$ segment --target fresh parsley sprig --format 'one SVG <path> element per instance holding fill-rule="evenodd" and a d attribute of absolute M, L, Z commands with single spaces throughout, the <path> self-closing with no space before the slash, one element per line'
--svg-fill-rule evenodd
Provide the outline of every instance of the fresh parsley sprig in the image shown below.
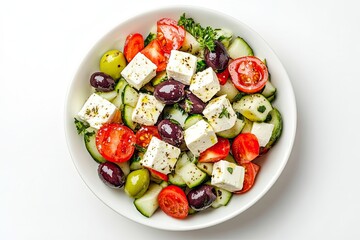
<path fill-rule="evenodd" d="M 230 114 L 227 109 L 223 106 L 223 108 L 219 116 L 219 118 L 226 117 L 226 118 L 230 118 Z"/>
<path fill-rule="evenodd" d="M 195 38 L 200 44 L 202 48 L 207 48 L 211 51 L 214 51 L 215 45 L 214 41 L 216 40 L 216 34 L 215 30 L 208 26 L 204 29 L 200 24 L 195 22 L 193 18 L 187 18 L 184 12 L 182 16 L 181 14 L 178 24 L 179 26 L 183 26 L 187 32 L 188 31 L 191 35 L 193 35 Z"/>

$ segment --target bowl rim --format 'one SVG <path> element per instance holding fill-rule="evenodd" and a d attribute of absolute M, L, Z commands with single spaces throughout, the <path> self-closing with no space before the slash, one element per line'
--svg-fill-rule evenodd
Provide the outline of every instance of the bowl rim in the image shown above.
<path fill-rule="evenodd" d="M 103 203 L 111 209 L 122 216 L 134 222 L 158 229 L 172 231 L 184 231 L 201 229 L 213 226 L 222 223 L 239 215 L 255 204 L 260 199 L 269 191 L 278 179 L 287 164 L 294 145 L 297 127 L 297 108 L 295 94 L 288 74 L 279 57 L 267 42 L 263 38 L 260 34 L 239 19 L 221 11 L 215 10 L 211 8 L 190 5 L 174 4 L 140 12 L 132 17 L 119 22 L 113 27 L 112 27 L 93 44 L 81 61 L 74 74 L 72 79 L 69 83 L 66 93 L 64 105 L 64 129 L 67 147 L 74 165 L 78 173 L 82 180 L 91 192 Z M 241 26 L 256 35 L 279 61 L 280 67 L 287 79 L 291 89 L 289 89 L 292 99 L 290 99 L 292 103 L 293 115 L 292 117 L 293 121 L 289 123 L 292 128 L 291 137 L 288 141 L 288 146 L 289 146 L 283 154 L 285 160 L 281 166 L 276 171 L 268 183 L 249 203 L 242 207 L 242 211 L 235 211 L 216 220 L 195 225 L 177 228 L 168 228 L 164 225 L 158 226 L 154 226 L 150 221 L 138 221 L 127 215 L 117 211 L 98 195 L 85 179 L 75 159 L 75 154 L 72 150 L 69 128 L 69 117 L 75 117 L 73 116 L 68 116 L 67 111 L 70 101 L 70 96 L 76 77 L 79 73 L 81 67 L 85 64 L 86 60 L 91 54 L 96 46 L 106 39 L 109 34 L 117 29 L 120 25 L 124 25 L 136 18 L 142 17 L 145 15 L 154 14 L 159 12 L 179 10 L 180 9 L 186 13 L 186 10 L 199 11 L 208 14 L 214 14 L 220 17 L 225 17 L 237 24 L 241 24 Z"/>

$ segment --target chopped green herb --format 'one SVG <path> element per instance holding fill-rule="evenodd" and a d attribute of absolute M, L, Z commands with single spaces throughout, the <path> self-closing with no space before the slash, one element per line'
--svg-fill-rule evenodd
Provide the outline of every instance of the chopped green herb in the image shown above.
<path fill-rule="evenodd" d="M 226 117 L 226 118 L 230 118 L 230 115 L 227 109 L 226 107 L 225 109 L 224 105 L 221 114 L 220 112 L 219 118 Z"/>
<path fill-rule="evenodd" d="M 77 120 L 79 119 L 74 118 L 74 121 L 78 134 L 85 134 L 87 129 L 88 127 L 89 129 L 89 125 L 87 123 Z"/>
<path fill-rule="evenodd" d="M 153 33 L 150 32 L 144 41 L 144 46 L 146 46 L 152 41 L 155 39 L 156 39 L 156 35 L 157 34 Z"/>
<path fill-rule="evenodd" d="M 242 114 L 238 112 L 236 112 L 237 119 L 244 120 L 244 116 Z"/>
<path fill-rule="evenodd" d="M 232 167 L 228 167 L 227 170 L 231 175 L 233 172 L 233 168 Z"/>
<path fill-rule="evenodd" d="M 205 60 L 199 60 L 198 62 L 197 60 L 196 72 L 200 72 L 206 69 L 207 66 Z"/>
<path fill-rule="evenodd" d="M 198 42 L 199 42 L 201 47 L 203 48 L 207 48 L 211 51 L 214 51 L 215 45 L 214 41 L 216 40 L 216 32 L 210 27 L 203 28 L 200 24 L 195 22 L 193 18 L 187 18 L 184 13 L 180 18 L 178 22 L 178 25 L 184 27 L 186 31 L 187 31 L 192 35 L 193 35 Z"/>
<path fill-rule="evenodd" d="M 88 142 L 90 141 L 90 137 L 94 135 L 95 133 L 95 131 L 90 131 L 92 132 L 85 131 L 84 135 L 84 139 L 87 143 Z"/>
<path fill-rule="evenodd" d="M 192 110 L 193 104 L 193 102 L 188 99 L 185 99 L 185 112 L 189 112 L 188 113 Z"/>
<path fill-rule="evenodd" d="M 137 151 L 142 152 L 146 152 L 146 148 L 143 147 L 137 144 L 134 144 L 135 147 Z"/>
<path fill-rule="evenodd" d="M 247 94 L 241 92 L 239 93 L 234 97 L 233 102 L 239 101 L 242 97 L 246 95 Z"/>
<path fill-rule="evenodd" d="M 263 113 L 265 112 L 266 108 L 264 105 L 262 105 L 258 107 L 257 110 L 258 112 Z"/>

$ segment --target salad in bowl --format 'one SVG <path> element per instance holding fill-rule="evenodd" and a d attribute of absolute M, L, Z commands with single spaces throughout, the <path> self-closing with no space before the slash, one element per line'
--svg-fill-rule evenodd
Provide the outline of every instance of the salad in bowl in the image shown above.
<path fill-rule="evenodd" d="M 273 183 L 286 163 L 294 135 L 290 135 L 290 143 L 281 162 L 274 161 L 275 169 L 264 165 L 272 165 L 272 152 L 279 154 L 276 150 L 283 137 L 283 129 L 286 124 L 281 104 L 277 105 L 281 90 L 273 79 L 278 73 L 273 74 L 271 66 L 276 63 L 271 51 L 257 51 L 257 45 L 251 43 L 251 37 L 232 28 L 238 25 L 226 23 L 222 26 L 203 23 L 192 10 L 173 10 L 170 14 L 165 11 L 160 15 L 151 14 L 142 17 L 154 20 L 146 27 L 132 27 L 129 23 L 124 27 L 115 30 L 101 42 L 102 53 L 96 49 L 91 53 L 92 63 L 85 67 L 86 73 L 81 71 L 81 81 L 70 88 L 82 87 L 81 99 L 71 103 L 71 112 L 68 116 L 69 125 L 72 118 L 72 131 L 78 147 L 82 149 L 81 164 L 75 163 L 85 181 L 100 199 L 124 215 L 127 210 L 132 212 L 130 218 L 150 226 L 161 227 L 153 225 L 152 220 L 169 219 L 171 230 L 193 229 L 201 225 L 186 225 L 193 221 L 197 223 L 208 216 L 214 221 L 201 226 L 209 226 L 216 223 L 216 212 L 223 212 L 222 221 L 235 215 L 224 209 L 235 209 L 235 213 L 239 213 L 255 202 Z M 110 39 L 113 35 L 121 36 L 121 42 Z M 172 223 L 178 224 L 184 228 L 171 228 Z M 80 168 L 87 164 L 85 174 Z M 269 180 L 266 184 L 261 178 Z M 239 201 L 244 203 L 237 207 Z"/>

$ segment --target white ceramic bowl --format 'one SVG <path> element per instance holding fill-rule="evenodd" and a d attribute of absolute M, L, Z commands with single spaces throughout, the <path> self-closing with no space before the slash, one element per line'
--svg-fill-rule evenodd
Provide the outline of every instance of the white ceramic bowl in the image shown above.
<path fill-rule="evenodd" d="M 76 168 L 89 189 L 102 201 L 116 212 L 138 223 L 156 228 L 170 230 L 188 230 L 205 228 L 233 218 L 247 209 L 260 199 L 273 185 L 285 167 L 292 149 L 296 130 L 296 103 L 291 83 L 283 66 L 276 55 L 264 40 L 255 32 L 237 19 L 215 11 L 203 8 L 184 6 L 159 9 L 139 15 L 120 24 L 101 39 L 97 43 L 90 51 L 81 64 L 69 88 L 65 109 L 65 130 L 69 150 Z M 159 210 L 150 218 L 146 218 L 137 211 L 133 204 L 133 199 L 126 196 L 122 190 L 113 190 L 103 184 L 99 179 L 97 173 L 97 163 L 91 159 L 84 145 L 83 138 L 77 134 L 74 124 L 74 118 L 91 92 L 91 88 L 89 84 L 89 77 L 94 71 L 98 71 L 98 63 L 100 58 L 105 51 L 114 48 L 121 50 L 126 36 L 130 33 L 139 32 L 146 36 L 151 28 L 160 17 L 169 17 L 177 20 L 182 13 L 186 13 L 187 16 L 192 17 L 203 26 L 211 26 L 215 28 L 225 27 L 232 30 L 235 35 L 242 36 L 252 47 L 256 56 L 266 58 L 273 84 L 277 87 L 277 97 L 274 104 L 282 114 L 284 123 L 282 136 L 273 149 L 261 160 L 261 168 L 253 188 L 246 194 L 233 196 L 228 206 L 215 209 L 210 209 L 189 217 L 185 220 L 177 220 L 166 215 Z"/>

